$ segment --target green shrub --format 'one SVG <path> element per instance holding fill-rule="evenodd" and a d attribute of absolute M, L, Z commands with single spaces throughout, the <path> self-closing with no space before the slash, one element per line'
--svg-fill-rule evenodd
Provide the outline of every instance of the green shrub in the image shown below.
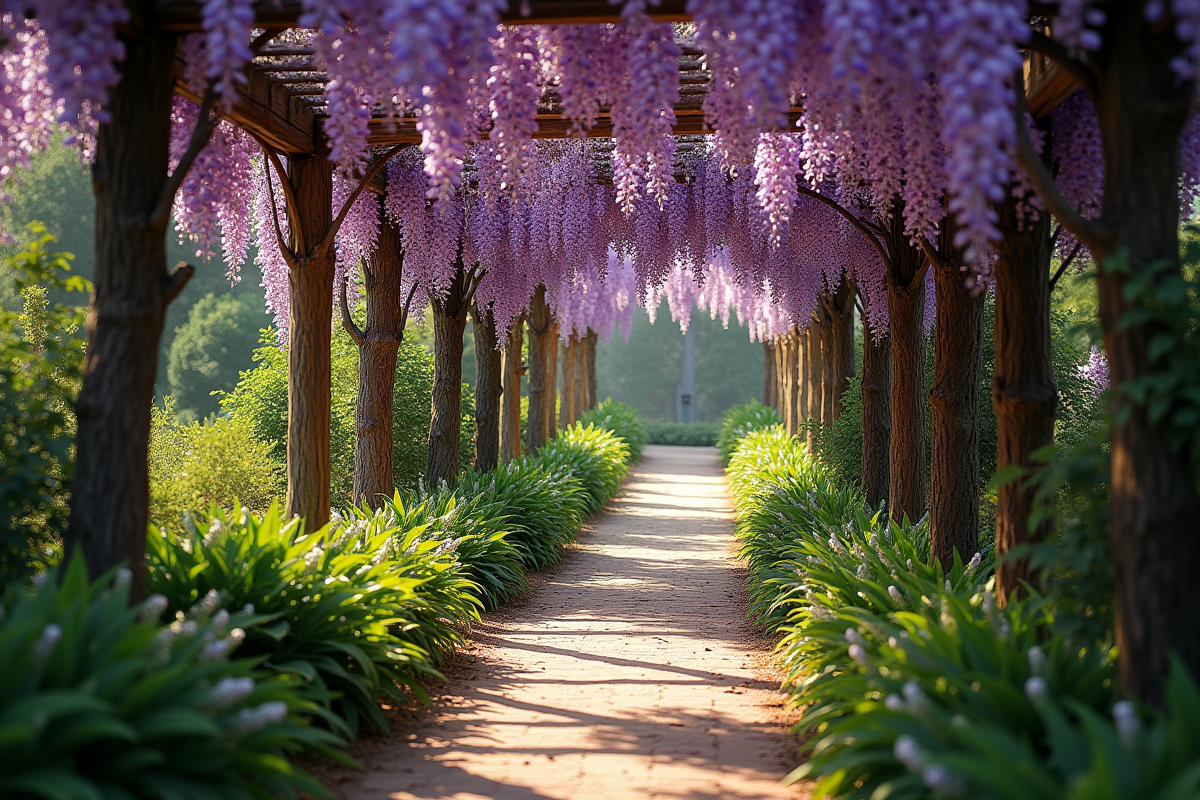
<path fill-rule="evenodd" d="M 394 479 L 399 487 L 415 486 L 424 474 L 427 464 L 433 371 L 433 356 L 417 342 L 406 338 L 399 348 L 394 389 L 393 421 L 394 453 Z M 222 409 L 233 416 L 247 421 L 256 439 L 270 446 L 273 460 L 282 470 L 286 463 L 287 419 L 287 350 L 279 345 L 275 333 L 265 330 L 261 346 L 255 353 L 256 368 L 242 373 L 235 391 L 221 400 Z M 331 364 L 333 392 L 331 415 L 331 440 L 332 504 L 336 507 L 351 506 L 355 447 L 355 409 L 358 381 L 358 351 L 348 334 L 339 327 L 333 334 Z M 469 466 L 473 453 L 474 429 L 474 394 L 468 385 L 464 384 L 461 405 L 460 462 L 464 468 Z"/>
<path fill-rule="evenodd" d="M 716 440 L 716 445 L 723 462 L 727 463 L 741 438 L 751 431 L 783 423 L 777 411 L 753 399 L 746 403 L 729 407 L 722 419 L 721 427 Z"/>
<path fill-rule="evenodd" d="M 150 520 L 159 525 L 177 525 L 186 509 L 202 508 L 233 500 L 261 514 L 286 491 L 282 470 L 272 457 L 271 447 L 254 436 L 249 421 L 242 417 L 224 416 L 181 425 L 174 413 L 174 400 L 169 396 L 152 413 L 149 465 L 151 493 Z"/>
<path fill-rule="evenodd" d="M 798 730 L 811 738 L 812 754 L 792 778 L 818 779 L 815 797 L 922 799 L 955 796 L 1004 800 L 1028 797 L 1182 797 L 1194 794 L 1200 775 L 1194 767 L 1200 739 L 1196 736 L 1200 691 L 1180 673 L 1170 688 L 1174 714 L 1162 715 L 1125 705 L 1111 718 L 1115 678 L 1114 650 L 1081 636 L 1081 627 L 1057 624 L 1055 601 L 1035 595 L 997 607 L 988 560 L 980 555 L 944 574 L 931 553 L 926 525 L 897 525 L 864 507 L 858 491 L 839 480 L 831 466 L 805 455 L 803 446 L 776 427 L 747 434 L 735 448 L 728 467 L 743 558 L 748 562 L 753 609 L 763 624 L 780 635 L 779 651 L 791 704 L 805 709 Z M 1139 717 L 1151 723 L 1139 734 Z"/>
<path fill-rule="evenodd" d="M 166 366 L 169 389 L 186 421 L 200 420 L 218 411 L 218 395 L 232 391 L 242 371 L 252 368 L 252 355 L 260 336 L 260 330 L 270 324 L 261 298 L 247 294 L 215 293 L 210 292 L 198 300 L 188 311 L 186 323 L 175 328 L 170 340 Z"/>
<path fill-rule="evenodd" d="M 435 653 L 460 642 L 456 625 L 476 618 L 476 604 L 450 550 L 441 540 L 424 538 L 421 531 L 398 531 L 388 519 L 355 520 L 348 528 L 337 522 L 306 535 L 299 519 L 283 522 L 277 505 L 260 518 L 243 511 L 239 519 L 216 509 L 188 524 L 180 534 L 152 528 L 148 541 L 148 586 L 169 599 L 169 612 L 185 610 L 212 593 L 231 607 L 245 607 L 260 624 L 248 629 L 243 654 L 264 658 L 267 668 L 303 679 L 305 695 L 343 720 L 345 732 L 355 735 L 362 721 L 384 731 L 388 724 L 378 705 L 379 697 L 402 703 L 401 686 L 427 701 L 418 681 L 425 676 L 438 676 L 432 664 Z"/>
<path fill-rule="evenodd" d="M 539 460 L 522 459 L 500 466 L 491 473 L 484 475 L 470 471 L 460 481 L 455 490 L 460 496 L 478 498 L 494 506 L 504 517 L 508 541 L 516 547 L 523 566 L 529 570 L 539 570 L 558 562 L 563 556 L 565 546 L 574 540 L 586 515 L 587 497 L 581 480 L 563 470 L 552 470 Z"/>
<path fill-rule="evenodd" d="M 60 575 L 56 567 L 36 591 L 13 588 L 4 597 L 0 627 L 0 796 L 14 800 L 66 798 L 250 798 L 329 796 L 320 783 L 288 762 L 290 754 L 310 749 L 346 762 L 333 748 L 341 742 L 335 735 L 303 723 L 313 709 L 295 693 L 296 680 L 256 672 L 254 659 L 228 660 L 227 654 L 240 641 L 242 626 L 254 624 L 246 615 L 226 613 L 207 600 L 166 627 L 157 623 L 159 598 L 152 597 L 140 607 L 129 607 L 127 570 L 89 584 L 82 561 L 76 558 Z"/>
<path fill-rule="evenodd" d="M 465 573 L 472 581 L 472 594 L 484 608 L 493 610 L 528 586 L 518 550 L 509 540 L 505 517 L 500 510 L 483 498 L 461 498 L 445 483 L 430 492 L 421 484 L 414 490 L 398 490 L 392 499 L 385 504 L 385 511 L 395 516 L 397 529 L 423 528 L 428 536 L 440 542 L 453 552 Z"/>
<path fill-rule="evenodd" d="M 580 416 L 579 423 L 584 426 L 593 425 L 598 428 L 610 431 L 618 438 L 624 441 L 629 447 L 631 464 L 637 462 L 647 441 L 646 424 L 636 408 L 607 398 L 592 409 L 587 410 Z"/>
<path fill-rule="evenodd" d="M 38 572 L 54 557 L 67 524 L 68 512 L 66 500 L 73 471 L 74 405 L 84 353 L 83 309 L 51 301 L 50 291 L 87 291 L 91 285 L 77 276 L 69 276 L 71 254 L 50 252 L 49 247 L 55 240 L 39 224 L 30 225 L 31 242 L 3 265 L 14 274 L 14 292 L 23 300 L 21 313 L 0 310 L 0 465 L 0 587 Z"/>
<path fill-rule="evenodd" d="M 628 471 L 631 459 L 630 445 L 610 431 L 587 424 L 577 423 L 571 427 L 559 432 L 558 436 L 546 444 L 536 456 L 537 461 L 549 472 L 570 475 L 581 483 L 586 499 L 586 514 L 596 513 L 616 495 Z"/>
<path fill-rule="evenodd" d="M 645 425 L 647 436 L 647 443 L 661 445 L 694 446 L 715 446 L 721 428 L 720 423 L 706 423 L 702 422 L 688 423 L 678 423 L 647 421 Z"/>

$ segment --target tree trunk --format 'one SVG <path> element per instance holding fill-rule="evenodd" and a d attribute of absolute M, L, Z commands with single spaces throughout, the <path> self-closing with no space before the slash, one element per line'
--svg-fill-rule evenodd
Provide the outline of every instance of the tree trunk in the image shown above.
<path fill-rule="evenodd" d="M 560 428 L 565 429 L 575 422 L 576 415 L 576 402 L 574 392 L 576 380 L 576 339 L 573 335 L 562 346 L 562 364 L 561 409 Z"/>
<path fill-rule="evenodd" d="M 287 446 L 287 487 L 286 515 L 303 517 L 310 532 L 323 526 L 329 521 L 331 478 L 330 445 L 331 407 L 331 340 L 335 255 L 332 248 L 323 253 L 316 251 L 316 246 L 331 225 L 332 191 L 332 166 L 324 152 L 312 155 L 290 157 L 288 174 L 297 206 L 295 212 L 304 231 L 305 242 L 292 241 L 299 257 L 296 268 L 289 270 L 288 393 L 289 422 Z"/>
<path fill-rule="evenodd" d="M 775 367 L 775 385 L 774 389 L 775 409 L 780 415 L 781 420 L 786 420 L 785 411 L 787 400 L 787 363 L 783 356 L 784 337 L 779 337 L 774 340 L 772 351 Z"/>
<path fill-rule="evenodd" d="M 555 346 L 549 309 L 545 300 L 545 287 L 539 285 L 531 301 L 528 319 L 530 332 L 529 351 L 529 370 L 527 436 L 527 448 L 530 453 L 535 453 L 548 441 L 551 427 L 546 399 L 548 384 L 552 384 L 548 350 Z M 552 385 L 548 390 L 553 397 Z"/>
<path fill-rule="evenodd" d="M 833 300 L 828 300 L 824 308 L 819 310 L 822 345 L 821 374 L 822 378 L 822 403 L 820 420 L 823 427 L 832 425 L 838 394 L 838 365 L 836 359 L 834 336 L 835 318 L 829 307 Z"/>
<path fill-rule="evenodd" d="M 551 334 L 548 340 L 546 353 L 548 360 L 546 375 L 547 384 L 543 399 L 546 404 L 547 440 L 555 437 L 557 428 L 557 391 L 558 369 L 558 350 L 559 334 L 557 322 L 551 314 Z"/>
<path fill-rule="evenodd" d="M 982 355 L 984 293 L 971 293 L 965 285 L 965 274 L 956 258 L 934 267 L 936 323 L 934 381 L 930 398 L 932 431 L 930 528 L 932 551 L 947 573 L 953 567 L 955 550 L 965 563 L 978 549 L 980 479 L 979 446 L 979 389 Z"/>
<path fill-rule="evenodd" d="M 521 422 L 520 418 L 521 392 L 521 377 L 526 373 L 522 361 L 522 354 L 524 334 L 524 319 L 519 317 L 512 325 L 507 336 L 503 359 L 503 390 L 501 408 L 500 458 L 506 463 L 521 457 Z"/>
<path fill-rule="evenodd" d="M 1036 223 L 1018 217 L 1016 200 L 1010 197 L 1000 208 L 1001 241 L 997 243 L 997 257 L 994 267 L 996 312 L 994 338 L 996 351 L 992 395 L 996 415 L 998 469 L 1015 466 L 1033 468 L 1032 452 L 1053 442 L 1057 395 L 1051 361 L 1050 288 L 1048 280 L 1052 253 L 1050 216 L 1043 213 Z M 1019 591 L 1022 581 L 1037 585 L 1025 559 L 1014 560 L 1005 557 L 1013 548 L 1042 541 L 1053 529 L 1049 519 L 1033 530 L 1028 526 L 1034 507 L 1035 489 L 1024 477 L 998 486 L 996 545 L 997 590 L 1002 604 Z"/>
<path fill-rule="evenodd" d="M 575 401 L 575 417 L 572 422 L 577 421 L 587 409 L 585 391 L 587 366 L 586 362 L 587 352 L 585 339 L 577 337 L 575 341 L 576 364 L 573 390 Z"/>
<path fill-rule="evenodd" d="M 926 498 L 925 419 L 925 348 L 924 325 L 925 289 L 923 282 L 925 272 L 924 257 L 909 247 L 906 242 L 893 250 L 899 269 L 888 269 L 888 304 L 891 347 L 891 412 L 889 513 L 892 519 L 899 520 L 906 516 L 915 523 L 924 516 Z"/>
<path fill-rule="evenodd" d="M 434 296 L 431 303 L 434 323 L 434 371 L 432 393 L 432 415 L 428 439 L 428 455 L 426 481 L 432 487 L 443 481 L 453 482 L 457 477 L 460 469 L 462 359 L 464 345 L 463 340 L 469 301 L 463 265 L 460 260 L 453 283 L 445 296 Z"/>
<path fill-rule="evenodd" d="M 815 453 L 815 434 L 812 426 L 820 422 L 822 413 L 822 405 L 824 393 L 822 352 L 823 346 L 821 326 L 815 316 L 810 319 L 804 332 L 805 340 L 802 346 L 805 354 L 805 388 L 808 398 L 807 405 L 804 409 L 804 419 L 810 423 L 805 435 L 806 446 L 809 453 Z"/>
<path fill-rule="evenodd" d="M 1115 571 L 1117 631 L 1121 689 L 1149 703 L 1161 703 L 1171 652 L 1178 656 L 1194 677 L 1200 677 L 1200 594 L 1194 585 L 1200 570 L 1200 537 L 1195 534 L 1200 509 L 1190 448 L 1174 448 L 1169 414 L 1152 423 L 1145 407 L 1119 395 L 1115 402 L 1129 409 L 1129 417 L 1111 429 L 1111 549 Z M 1139 3 L 1112 4 L 1106 26 L 1105 69 L 1101 70 L 1098 113 L 1105 151 L 1105 191 L 1101 217 L 1116 230 L 1112 247 L 1095 250 L 1100 265 L 1123 251 L 1133 272 L 1144 272 L 1152 264 L 1171 264 L 1158 281 L 1179 276 L 1179 137 L 1192 109 L 1194 81 L 1180 81 L 1170 65 L 1185 52 L 1168 25 L 1147 22 Z M 1113 386 L 1163 372 L 1164 361 L 1151 361 L 1149 344 L 1160 328 L 1156 323 L 1121 327 L 1122 319 L 1131 306 L 1123 293 L 1127 277 L 1102 267 L 1098 283 L 1100 316 Z"/>
<path fill-rule="evenodd" d="M 863 419 L 862 446 L 862 483 L 868 504 L 876 510 L 889 499 L 889 453 L 891 433 L 891 368 L 890 339 L 886 332 L 877 342 L 868 327 L 864 324 L 864 345 L 863 372 L 861 384 Z"/>
<path fill-rule="evenodd" d="M 798 421 L 803 422 L 807 421 L 811 396 L 811 390 L 807 344 L 807 330 L 793 328 L 789 335 L 795 343 L 797 350 L 797 357 L 787 367 L 793 371 L 794 380 L 792 392 Z"/>
<path fill-rule="evenodd" d="M 765 369 L 764 378 L 763 396 L 762 401 L 765 406 L 776 408 L 777 402 L 774 396 L 776 377 L 775 350 L 773 342 L 763 341 L 762 345 L 764 352 L 764 365 Z"/>
<path fill-rule="evenodd" d="M 840 417 L 843 410 L 843 396 L 849 387 L 849 380 L 855 373 L 854 326 L 854 302 L 856 295 L 856 289 L 852 280 L 844 275 L 836 292 L 830 296 L 826 311 L 831 323 L 830 331 L 832 374 L 832 384 L 831 407 L 828 414 L 830 425 Z"/>
<path fill-rule="evenodd" d="M 158 350 L 167 307 L 193 273 L 191 267 L 166 268 L 166 222 L 147 224 L 166 184 L 176 37 L 153 30 L 140 38 L 123 38 L 127 58 L 116 65 L 122 77 L 110 92 L 111 123 L 100 126 L 93 175 L 96 204 L 94 292 L 87 320 L 88 342 L 81 389 L 76 402 L 77 423 L 75 469 L 70 502 L 70 523 L 65 542 L 68 552 L 82 551 L 92 578 L 124 562 L 133 574 L 131 597 L 139 601 L 144 593 L 144 561 L 149 502 L 148 447 Z"/>
<path fill-rule="evenodd" d="M 781 399 L 780 414 L 785 430 L 790 436 L 796 434 L 796 412 L 794 398 L 796 388 L 796 377 L 793 369 L 797 355 L 795 343 L 790 335 L 779 338 L 778 351 L 781 368 Z"/>
<path fill-rule="evenodd" d="M 587 392 L 587 399 L 586 408 L 590 409 L 596 407 L 598 403 L 598 394 L 596 368 L 596 358 L 598 334 L 589 329 L 586 340 L 586 358 L 587 370 L 586 374 Z"/>
<path fill-rule="evenodd" d="M 357 505 L 366 504 L 374 510 L 395 491 L 394 474 L 393 400 L 398 349 L 402 340 L 407 315 L 402 287 L 402 242 L 400 228 L 381 209 L 379 237 L 373 253 L 362 265 L 366 303 L 366 326 L 361 332 L 347 316 L 349 308 L 343 308 L 343 325 L 355 340 L 359 351 L 358 392 L 355 417 L 356 431 L 353 501 Z"/>
<path fill-rule="evenodd" d="M 500 444 L 500 409 L 502 388 L 501 373 L 501 356 L 493 314 L 488 310 L 479 308 L 477 304 L 471 304 L 474 336 L 476 376 L 475 397 L 475 470 L 485 473 L 494 470 L 498 464 Z"/>

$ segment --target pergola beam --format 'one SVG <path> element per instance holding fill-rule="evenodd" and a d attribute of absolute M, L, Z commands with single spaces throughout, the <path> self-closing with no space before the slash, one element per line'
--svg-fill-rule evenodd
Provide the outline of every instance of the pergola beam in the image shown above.
<path fill-rule="evenodd" d="M 523 3 L 519 0 L 513 0 L 508 11 L 502 15 L 503 22 L 516 25 L 579 24 L 616 22 L 621 19 L 621 7 L 604 0 L 529 0 Z M 159 28 L 182 33 L 201 31 L 201 3 L 190 0 L 163 0 L 158 7 L 154 22 Z M 260 0 L 256 5 L 255 26 L 270 30 L 296 27 L 302 10 L 301 3 L 290 0 Z M 685 0 L 661 0 L 660 4 L 647 8 L 648 16 L 659 21 L 691 21 L 691 15 L 687 13 Z M 528 10 L 529 14 L 521 14 L 522 10 Z"/>

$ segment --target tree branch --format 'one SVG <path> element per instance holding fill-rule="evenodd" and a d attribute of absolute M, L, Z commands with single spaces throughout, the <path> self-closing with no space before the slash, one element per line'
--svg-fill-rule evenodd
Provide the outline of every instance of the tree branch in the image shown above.
<path fill-rule="evenodd" d="M 1058 282 L 1068 267 L 1076 258 L 1081 251 L 1083 246 L 1081 242 L 1077 240 L 1072 250 L 1067 257 L 1063 259 L 1059 267 L 1050 280 L 1049 285 L 1051 291 L 1054 290 Z"/>
<path fill-rule="evenodd" d="M 891 259 L 880 241 L 868 228 L 865 223 L 854 214 L 834 200 L 802 185 L 798 185 L 798 193 L 804 196 L 809 197 L 825 204 L 841 215 L 862 233 L 876 249 L 885 265 L 890 268 L 891 264 Z"/>
<path fill-rule="evenodd" d="M 334 244 L 336 236 L 348 213 L 355 203 L 362 192 L 380 170 L 396 153 L 408 146 L 403 144 L 394 146 L 377 159 L 365 173 L 343 205 L 318 248 L 323 257 Z"/>
<path fill-rule="evenodd" d="M 348 270 L 344 275 L 341 283 L 339 295 L 339 303 L 341 314 L 341 322 L 342 326 L 354 341 L 357 346 L 361 347 L 365 339 L 365 334 L 354 321 L 348 303 L 348 284 L 350 276 Z"/>
<path fill-rule="evenodd" d="M 945 270 L 950 267 L 950 261 L 944 257 L 940 251 L 931 244 L 925 236 L 921 236 L 919 242 L 920 247 L 928 261 L 936 267 Z"/>
<path fill-rule="evenodd" d="M 1114 235 L 1107 227 L 1097 221 L 1089 220 L 1081 215 L 1059 190 L 1051 174 L 1034 147 L 1025 122 L 1026 111 L 1024 87 L 1022 80 L 1016 87 L 1017 102 L 1013 105 L 1018 139 L 1018 161 L 1051 214 L 1069 231 L 1094 252 L 1108 250 Z"/>
<path fill-rule="evenodd" d="M 1032 30 L 1025 49 L 1048 57 L 1077 79 L 1094 102 L 1099 90 L 1099 79 L 1095 72 L 1084 62 L 1072 56 L 1064 45 L 1041 31 Z M 1023 73 L 1019 84 L 1024 94 L 1024 78 Z"/>
<path fill-rule="evenodd" d="M 188 146 L 176 167 L 163 185 L 154 209 L 149 219 L 149 224 L 156 230 L 165 230 L 169 222 L 175 196 L 187 174 L 200 153 L 208 143 L 216 126 L 217 122 L 212 113 L 216 98 L 214 82 L 210 81 L 203 96 L 197 121 L 190 138 Z"/>
<path fill-rule="evenodd" d="M 284 240 L 279 219 L 279 214 L 274 192 L 274 182 L 271 178 L 269 165 L 264 163 L 264 169 L 269 201 L 271 208 L 272 219 L 277 241 L 277 245 L 289 269 L 295 269 L 299 260 L 295 253 Z M 287 186 L 285 179 L 282 185 Z M 291 215 L 294 217 L 299 215 Z"/>
<path fill-rule="evenodd" d="M 283 191 L 285 203 L 285 211 L 294 212 L 298 207 L 294 193 L 286 172 L 277 154 L 262 139 L 252 132 L 250 134 L 260 146 L 265 158 L 274 169 L 281 185 Z M 293 258 L 296 251 L 303 252 L 305 239 L 300 220 L 300 215 L 296 213 L 289 213 L 289 220 L 290 229 L 296 243 L 296 248 L 293 252 Z M 273 183 L 270 179 L 268 164 L 263 164 L 267 179 L 268 189 L 272 196 L 272 205 L 275 210 Z M 285 246 L 280 235 L 282 251 Z M 276 230 L 279 231 L 278 221 L 276 217 Z"/>
<path fill-rule="evenodd" d="M 166 306 L 175 300 L 196 272 L 195 266 L 180 261 L 164 281 L 163 290 Z"/>

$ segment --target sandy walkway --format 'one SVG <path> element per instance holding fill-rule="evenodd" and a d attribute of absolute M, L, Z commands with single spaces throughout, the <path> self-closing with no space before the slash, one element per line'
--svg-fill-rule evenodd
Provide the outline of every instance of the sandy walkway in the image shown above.
<path fill-rule="evenodd" d="M 504 619 L 491 619 L 473 633 L 474 646 L 430 715 L 362 756 L 367 771 L 334 790 L 348 800 L 435 798 L 511 800 L 649 798 L 780 798 L 797 796 L 777 783 L 790 768 L 795 748 L 783 729 L 774 679 L 763 673 L 765 643 L 745 626 L 740 576 L 729 556 L 730 510 L 716 450 L 651 446 L 618 500 L 585 539 L 583 549 L 554 571 L 536 592 Z"/>

